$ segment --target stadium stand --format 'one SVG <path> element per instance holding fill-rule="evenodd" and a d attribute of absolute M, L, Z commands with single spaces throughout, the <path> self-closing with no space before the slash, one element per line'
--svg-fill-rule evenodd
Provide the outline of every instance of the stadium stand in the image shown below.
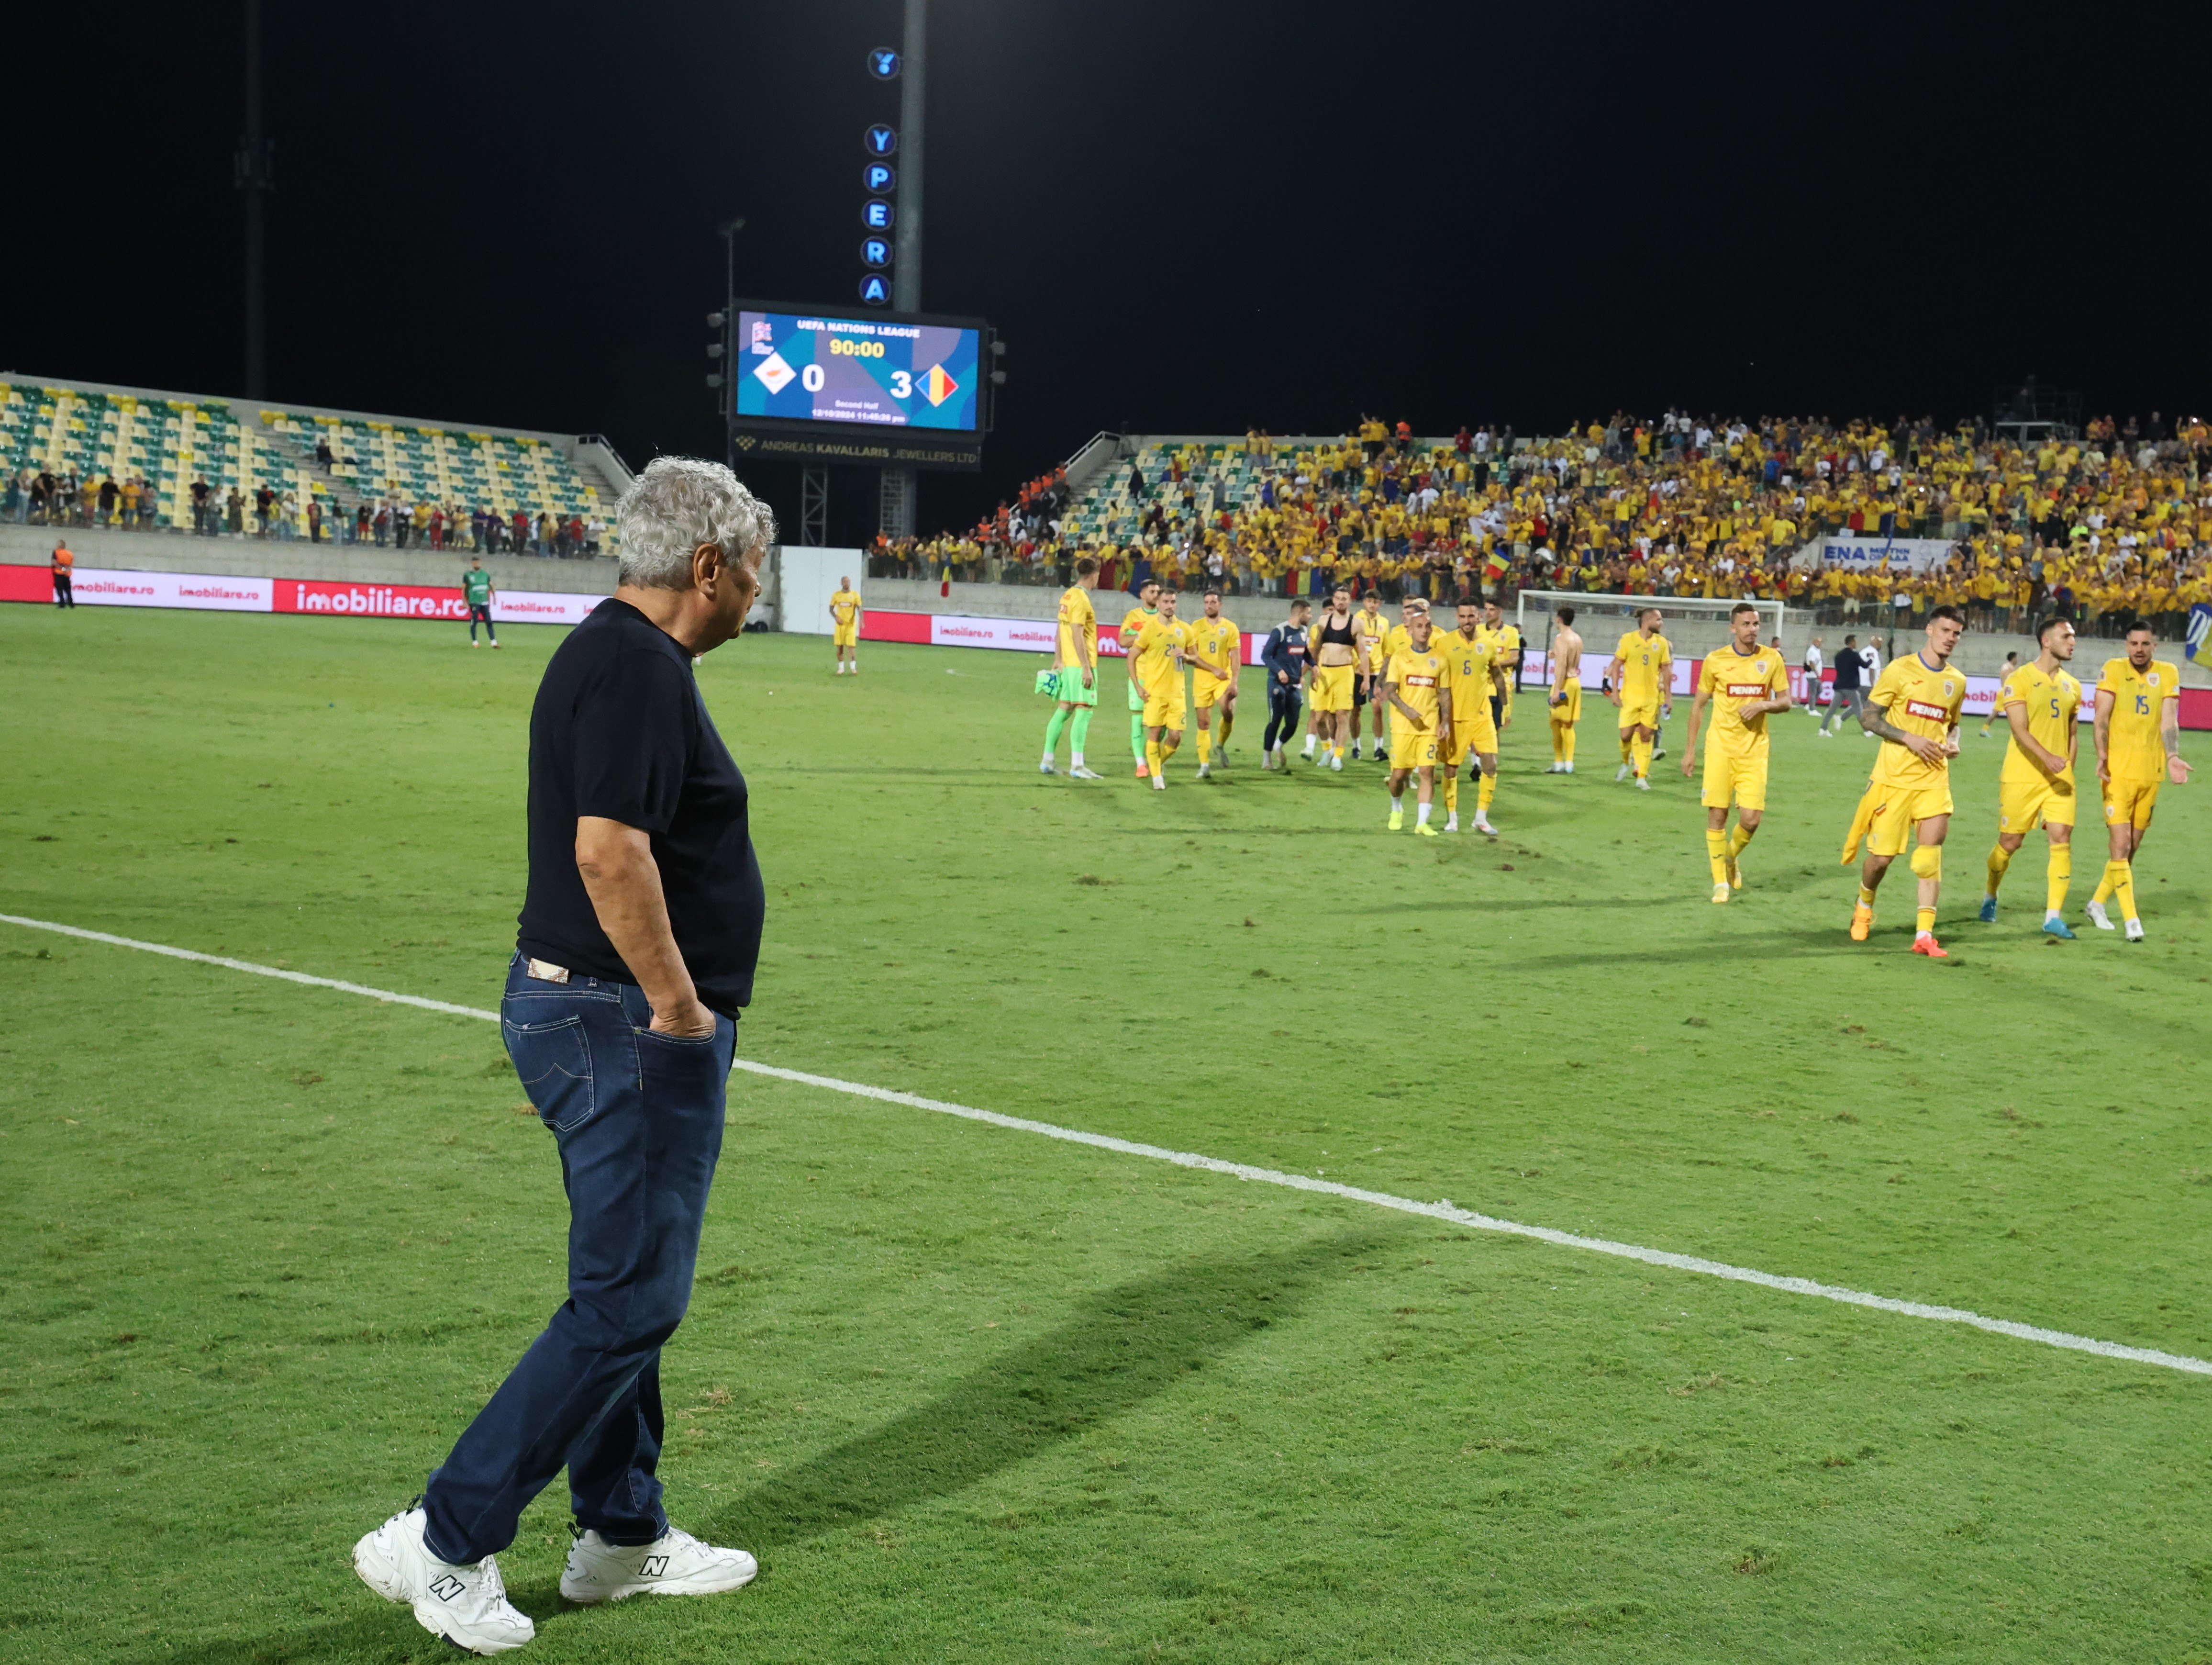
<path fill-rule="evenodd" d="M 0 379 L 0 517 L 17 523 L 572 556 L 612 553 L 608 519 L 629 473 L 605 441 L 509 429 L 487 431 L 310 407 L 249 407 L 245 402 L 87 383 L 53 383 Z"/>
<path fill-rule="evenodd" d="M 869 564 L 874 575 L 1058 585 L 1078 552 L 1098 553 L 1121 583 L 1134 571 L 1247 594 L 1319 593 L 1334 585 L 1438 598 L 1547 586 L 1601 593 L 1780 600 L 1827 623 L 1916 624 L 1942 601 L 1964 605 L 1979 629 L 2020 629 L 2047 611 L 2069 616 L 2086 634 L 2112 635 L 2136 617 L 2179 638 L 2193 605 L 2212 600 L 2212 431 L 2195 418 L 2172 428 L 2097 418 L 2080 432 L 2004 433 L 1977 422 L 1940 431 L 1933 420 L 1724 422 L 1672 410 L 1656 421 L 1616 416 L 1553 437 L 1516 439 L 1510 428 L 1421 439 L 1369 417 L 1346 435 L 1131 437 L 1111 447 L 1110 461 L 1072 462 L 975 528 L 896 545 L 879 538 Z M 1822 560 L 1824 540 L 1880 540 L 1887 553 L 1848 564 Z"/>

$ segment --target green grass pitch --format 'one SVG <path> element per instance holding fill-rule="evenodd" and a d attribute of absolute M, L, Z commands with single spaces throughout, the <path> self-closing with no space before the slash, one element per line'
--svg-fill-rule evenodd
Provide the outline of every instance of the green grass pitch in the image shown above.
<path fill-rule="evenodd" d="M 545 1661 L 2203 1660 L 2212 1656 L 2211 1381 L 1960 1328 L 1652 1268 L 740 1074 L 690 1316 L 667 1357 L 670 1504 L 678 1524 L 755 1548 L 764 1573 L 738 1597 L 563 1609 L 564 1495 L 548 1492 L 502 1563 Z M 1498 842 L 1388 836 L 1378 769 L 1261 775 L 1257 673 L 1226 778 L 1155 794 L 1130 779 L 1116 668 L 1092 737 L 1104 783 L 1040 779 L 1033 659 L 1002 653 L 870 647 L 860 678 L 833 679 L 826 641 L 752 638 L 704 662 L 707 696 L 751 782 L 772 915 L 744 1057 L 1588 1233 L 2199 1357 L 2212 1356 L 2212 1146 L 2203 1112 L 2208 788 L 2170 789 L 2139 872 L 2148 943 L 2040 939 L 2040 844 L 2016 861 L 1999 925 L 1973 923 L 2001 746 L 1967 730 L 1942 931 L 1956 960 L 1913 958 L 1901 875 L 1873 945 L 1845 940 L 1852 881 L 1836 855 L 1872 746 L 1778 719 L 1771 809 L 1738 902 L 1712 907 L 1679 709 L 1653 793 L 1613 786 L 1608 708 L 1590 702 L 1579 775 L 1551 779 L 1537 705 L 1507 734 Z M 399 1662 L 447 1655 L 350 1575 L 352 1540 L 406 1498 L 562 1295 L 558 1166 L 486 1024 L 0 925 L 0 1659 Z M 486 1007 L 495 1004 L 521 887 L 525 719 L 552 629 L 470 653 L 456 626 L 0 609 L 0 909 Z M 2092 826 L 2075 876 L 2076 916 L 2101 860 Z"/>

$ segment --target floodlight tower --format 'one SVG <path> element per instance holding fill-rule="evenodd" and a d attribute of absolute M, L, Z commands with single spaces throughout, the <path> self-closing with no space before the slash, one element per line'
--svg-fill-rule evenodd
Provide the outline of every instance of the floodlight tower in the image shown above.
<path fill-rule="evenodd" d="M 272 149 L 264 132 L 261 0 L 245 0 L 246 131 L 240 140 L 234 159 L 234 186 L 244 197 L 245 395 L 256 401 L 266 396 L 265 333 L 265 202 L 273 186 Z"/>
<path fill-rule="evenodd" d="M 893 289 L 894 310 L 909 314 L 921 310 L 922 242 L 926 96 L 927 0 L 904 0 L 904 25 L 901 68 L 900 161 L 896 191 L 896 251 Z M 908 467 L 881 470 L 878 525 L 884 534 L 895 539 L 912 534 L 915 528 L 916 470 Z"/>

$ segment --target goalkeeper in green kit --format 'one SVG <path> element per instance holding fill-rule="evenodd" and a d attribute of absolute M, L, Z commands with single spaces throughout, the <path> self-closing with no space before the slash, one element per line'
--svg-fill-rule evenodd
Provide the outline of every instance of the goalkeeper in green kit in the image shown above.
<path fill-rule="evenodd" d="M 480 557 L 474 557 L 470 568 L 464 573 L 462 586 L 468 611 L 470 646 L 477 647 L 477 627 L 479 621 L 483 623 L 493 648 L 499 647 L 490 610 L 497 597 L 491 575 L 483 569 Z"/>

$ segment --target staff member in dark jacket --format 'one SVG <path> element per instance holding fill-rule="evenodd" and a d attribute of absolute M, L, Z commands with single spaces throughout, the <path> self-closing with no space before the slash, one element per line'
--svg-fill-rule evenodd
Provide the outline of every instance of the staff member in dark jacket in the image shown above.
<path fill-rule="evenodd" d="M 1285 766 L 1283 748 L 1297 730 L 1301 694 L 1308 653 L 1307 642 L 1310 604 L 1303 597 L 1291 600 L 1288 620 L 1271 631 L 1261 658 L 1266 671 L 1270 717 L 1263 737 L 1262 769 L 1281 769 Z"/>
<path fill-rule="evenodd" d="M 1863 714 L 1865 686 L 1872 679 L 1866 675 L 1870 667 L 1867 657 L 1857 647 L 1855 634 L 1844 638 L 1844 645 L 1836 656 L 1831 709 L 1815 733 L 1824 738 L 1842 728 L 1846 719 L 1855 720 Z"/>
<path fill-rule="evenodd" d="M 423 1627 L 476 1654 L 503 1653 L 532 1639 L 532 1621 L 507 1601 L 493 1554 L 511 1543 L 523 1508 L 565 1465 L 579 1530 L 559 1586 L 571 1601 L 735 1590 L 755 1575 L 751 1555 L 703 1544 L 669 1524 L 655 1473 L 663 1431 L 657 1361 L 688 1306 L 704 1209 L 720 1150 L 737 1013 L 750 996 L 765 902 L 749 831 L 747 787 L 708 714 L 693 677 L 693 659 L 738 636 L 758 589 L 758 564 L 775 532 L 772 515 L 720 464 L 661 457 L 625 493 L 616 512 L 622 543 L 620 585 L 552 654 L 534 704 L 529 736 L 528 886 L 501 1009 L 502 1035 L 526 1091 L 558 1145 L 571 1212 L 568 1299 L 430 1479 L 422 1505 L 394 1516 L 356 1545 L 355 1568 L 378 1594 L 410 1604 Z"/>

